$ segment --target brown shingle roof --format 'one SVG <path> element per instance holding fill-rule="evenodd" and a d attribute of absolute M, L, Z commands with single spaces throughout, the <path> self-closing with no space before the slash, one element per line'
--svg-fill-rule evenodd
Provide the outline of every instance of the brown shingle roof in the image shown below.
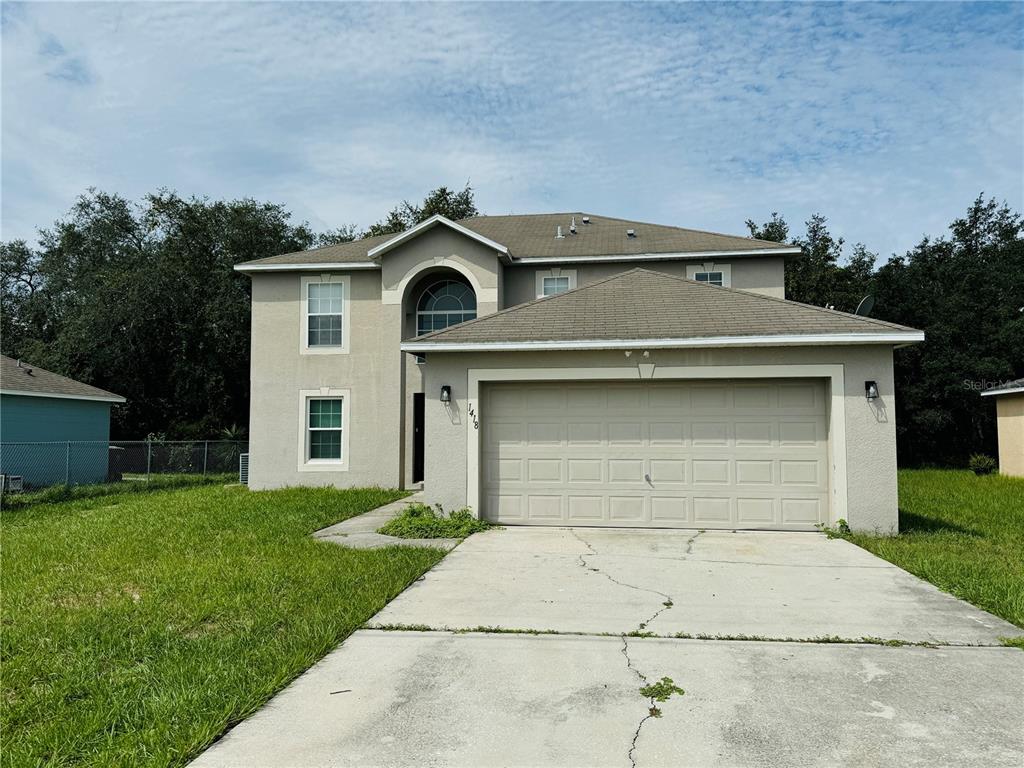
<path fill-rule="evenodd" d="M 0 389 L 5 394 L 17 394 L 21 393 L 38 396 L 48 395 L 66 398 L 91 399 L 101 399 L 113 402 L 125 402 L 125 398 L 110 392 L 25 363 L 19 366 L 18 361 L 6 356 L 0 356 Z"/>
<path fill-rule="evenodd" d="M 734 289 L 718 287 L 644 269 L 635 269 L 555 296 L 535 300 L 408 341 L 402 348 L 438 344 L 483 344 L 547 342 L 575 342 L 710 339 L 726 337 L 797 336 L 810 335 L 920 333 L 905 326 Z"/>
<path fill-rule="evenodd" d="M 507 247 L 513 260 L 527 258 L 554 258 L 570 260 L 581 257 L 618 255 L 635 256 L 650 254 L 719 252 L 755 254 L 759 251 L 795 247 L 775 242 L 642 222 L 570 212 L 564 213 L 497 216 L 478 216 L 460 220 L 458 224 Z M 397 235 L 382 235 L 316 249 L 285 254 L 248 262 L 238 266 L 369 262 L 367 252 L 391 239 Z M 578 234 L 570 234 L 570 225 L 575 216 Z M 560 225 L 564 236 L 561 240 L 555 236 Z M 581 222 L 587 215 L 591 221 L 588 225 Z M 627 229 L 633 229 L 635 236 L 627 236 Z"/>

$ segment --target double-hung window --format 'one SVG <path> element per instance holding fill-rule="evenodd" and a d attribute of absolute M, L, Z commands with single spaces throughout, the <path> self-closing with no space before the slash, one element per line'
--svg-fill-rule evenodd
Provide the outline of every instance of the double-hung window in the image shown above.
<path fill-rule="evenodd" d="M 309 461 L 332 461 L 339 462 L 343 460 L 343 398 L 309 398 L 307 416 L 307 453 Z"/>
<path fill-rule="evenodd" d="M 552 268 L 551 270 L 537 271 L 536 276 L 536 294 L 539 299 L 564 293 L 577 287 L 576 283 L 577 271 L 558 268 Z"/>
<path fill-rule="evenodd" d="M 696 281 L 718 286 L 724 286 L 724 276 L 722 271 L 702 271 L 695 273 L 694 278 Z"/>
<path fill-rule="evenodd" d="M 341 347 L 343 342 L 342 328 L 343 318 L 342 308 L 343 302 L 343 284 L 339 282 L 316 283 L 312 282 L 307 284 L 307 314 L 308 318 L 307 335 L 307 343 L 309 347 Z"/>
<path fill-rule="evenodd" d="M 300 283 L 301 315 L 300 354 L 347 354 L 349 344 L 350 278 L 346 275 L 321 274 L 302 277 Z"/>
<path fill-rule="evenodd" d="M 570 278 L 566 275 L 561 275 L 557 276 L 546 276 L 542 278 L 542 290 L 543 296 L 550 296 L 565 292 L 570 290 Z"/>

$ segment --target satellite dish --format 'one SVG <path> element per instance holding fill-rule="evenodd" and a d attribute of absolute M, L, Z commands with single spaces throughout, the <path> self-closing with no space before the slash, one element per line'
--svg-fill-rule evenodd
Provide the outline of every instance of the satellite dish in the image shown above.
<path fill-rule="evenodd" d="M 866 295 L 859 303 L 854 314 L 861 316 L 869 316 L 875 304 L 875 298 L 871 295 Z"/>

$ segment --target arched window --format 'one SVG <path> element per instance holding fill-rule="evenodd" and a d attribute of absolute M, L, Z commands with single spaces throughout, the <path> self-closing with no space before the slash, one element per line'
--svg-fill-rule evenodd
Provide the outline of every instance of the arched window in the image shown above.
<path fill-rule="evenodd" d="M 417 305 L 417 336 L 433 331 L 440 330 L 452 325 L 476 318 L 476 298 L 472 289 L 464 283 L 453 280 L 442 280 L 429 286 L 422 294 Z"/>

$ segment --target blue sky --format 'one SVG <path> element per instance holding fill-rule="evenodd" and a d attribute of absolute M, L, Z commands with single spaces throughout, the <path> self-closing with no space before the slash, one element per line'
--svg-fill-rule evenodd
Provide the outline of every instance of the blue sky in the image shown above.
<path fill-rule="evenodd" d="M 213 198 L 251 197 L 279 202 L 318 229 L 370 224 L 403 198 L 418 200 L 434 186 L 472 184 L 486 214 L 576 210 L 742 234 L 744 220 L 781 212 L 794 225 L 818 211 L 829 217 L 833 231 L 885 255 L 906 250 L 925 233 L 941 234 L 981 191 L 1024 209 L 1024 4 L 581 4 L 31 3 L 2 5 L 2 238 L 27 238 L 62 214 L 88 186 L 136 198 L 162 187 Z"/>

